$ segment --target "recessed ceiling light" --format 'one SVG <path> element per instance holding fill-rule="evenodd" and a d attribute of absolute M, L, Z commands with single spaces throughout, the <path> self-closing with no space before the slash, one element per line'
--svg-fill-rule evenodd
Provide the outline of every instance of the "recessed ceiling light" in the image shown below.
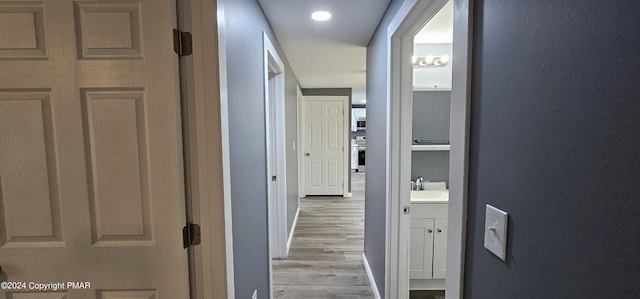
<path fill-rule="evenodd" d="M 331 13 L 327 11 L 315 11 L 317 12 L 313 12 L 311 16 L 313 20 L 318 21 L 326 21 L 330 19 L 331 19 Z"/>

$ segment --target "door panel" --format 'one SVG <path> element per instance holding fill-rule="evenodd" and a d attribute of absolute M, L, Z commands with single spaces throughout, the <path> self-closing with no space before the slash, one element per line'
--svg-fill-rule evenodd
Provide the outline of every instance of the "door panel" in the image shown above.
<path fill-rule="evenodd" d="M 434 234 L 434 220 L 427 218 L 419 218 L 415 219 L 411 219 L 410 232 L 410 258 L 409 263 L 410 273 L 409 275 L 410 279 L 432 279 L 433 248 Z"/>
<path fill-rule="evenodd" d="M 344 189 L 343 183 L 345 166 L 344 152 L 345 148 L 344 137 L 347 129 L 344 122 L 344 101 L 335 97 L 316 97 L 305 97 L 303 106 L 304 120 L 304 151 L 309 154 L 305 156 L 305 186 L 307 195 L 343 195 Z"/>
<path fill-rule="evenodd" d="M 106 246 L 110 243 L 127 243 L 148 242 L 152 241 L 149 194 L 148 149 L 146 140 L 147 132 L 145 116 L 145 103 L 143 90 L 124 92 L 113 92 L 105 90 L 84 91 L 82 95 L 84 126 L 88 165 L 92 236 L 94 244 L 98 246 Z"/>
<path fill-rule="evenodd" d="M 447 233 L 448 219 L 435 219 L 434 251 L 433 254 L 433 279 L 446 279 L 446 258 L 447 250 L 446 252 L 447 242 Z"/>
<path fill-rule="evenodd" d="M 57 292 L 0 291 L 0 298 L 188 298 L 187 252 L 182 247 L 182 229 L 185 219 L 177 78 L 177 58 L 173 52 L 172 30 L 175 18 L 174 0 L 91 1 L 57 0 L 53 1 L 0 1 L 0 85 L 0 264 L 7 281 L 61 282 L 91 282 L 90 289 L 62 289 Z"/>
<path fill-rule="evenodd" d="M 22 93 L 6 92 L 0 94 L 0 130 L 3 141 L 0 145 L 0 197 L 0 222 L 4 229 L 0 231 L 0 247 L 32 247 L 63 246 L 62 237 L 60 205 L 57 191 L 58 187 L 57 161 L 53 136 L 51 110 L 48 93 L 42 92 Z M 32 219 L 31 225 L 25 227 L 23 219 Z"/>

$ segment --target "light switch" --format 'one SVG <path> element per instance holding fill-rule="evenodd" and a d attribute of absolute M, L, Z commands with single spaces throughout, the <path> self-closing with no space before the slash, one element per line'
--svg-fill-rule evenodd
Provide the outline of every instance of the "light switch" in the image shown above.
<path fill-rule="evenodd" d="M 507 227 L 508 217 L 507 213 L 488 204 L 486 206 L 485 230 L 484 247 L 504 261 L 506 260 Z"/>

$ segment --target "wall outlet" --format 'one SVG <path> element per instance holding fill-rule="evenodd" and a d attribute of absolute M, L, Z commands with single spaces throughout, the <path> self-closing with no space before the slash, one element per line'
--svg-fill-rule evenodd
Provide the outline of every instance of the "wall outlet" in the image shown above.
<path fill-rule="evenodd" d="M 251 299 L 257 299 L 258 297 L 257 293 L 257 289 L 254 290 L 254 291 Z"/>

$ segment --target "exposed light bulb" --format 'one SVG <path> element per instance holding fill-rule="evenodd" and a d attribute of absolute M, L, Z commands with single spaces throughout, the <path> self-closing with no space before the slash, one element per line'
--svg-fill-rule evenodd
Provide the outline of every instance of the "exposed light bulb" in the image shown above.
<path fill-rule="evenodd" d="M 432 55 L 429 55 L 425 57 L 425 62 L 428 64 L 433 64 L 435 59 L 436 58 Z"/>
<path fill-rule="evenodd" d="M 412 64 L 415 64 L 416 63 L 418 58 L 416 56 L 412 56 Z"/>
<path fill-rule="evenodd" d="M 446 55 L 442 55 L 440 58 L 441 63 L 442 61 L 442 64 L 446 64 L 448 63 L 450 58 L 449 56 L 445 54 Z"/>

